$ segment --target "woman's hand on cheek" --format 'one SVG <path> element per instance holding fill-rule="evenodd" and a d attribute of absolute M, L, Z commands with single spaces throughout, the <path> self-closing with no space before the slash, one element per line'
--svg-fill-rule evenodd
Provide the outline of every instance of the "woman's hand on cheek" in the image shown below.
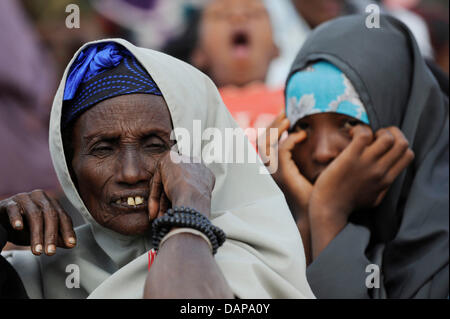
<path fill-rule="evenodd" d="M 392 127 L 378 130 L 374 136 L 370 128 L 366 126 L 356 126 L 352 132 L 352 140 L 348 147 L 325 169 L 316 182 L 311 199 L 316 207 L 324 207 L 324 214 L 330 213 L 343 220 L 347 220 L 352 211 L 364 207 L 374 207 L 380 204 L 388 189 L 395 179 L 413 160 L 414 156 L 405 137 L 398 128 Z"/>
<path fill-rule="evenodd" d="M 56 200 L 41 190 L 36 190 L 29 193 L 21 193 L 4 200 L 0 201 L 0 221 L 2 225 L 8 232 L 8 240 L 14 244 L 19 245 L 30 245 L 33 254 L 38 255 L 44 253 L 50 256 L 56 253 L 56 247 L 73 248 L 76 244 L 76 238 L 71 219 Z"/>
<path fill-rule="evenodd" d="M 203 164 L 199 163 L 195 163 L 193 159 L 182 156 L 172 151 L 167 153 L 159 162 L 155 173 L 151 181 L 150 190 L 149 207 L 150 221 L 165 214 L 170 205 L 175 206 L 182 206 L 194 209 L 210 218 L 211 202 L 211 194 L 213 190 L 215 182 L 215 175 Z"/>
<path fill-rule="evenodd" d="M 157 257 L 148 274 L 144 290 L 144 298 L 153 298 L 157 299 L 166 298 L 174 299 L 193 298 L 201 299 L 210 298 L 232 298 L 233 294 L 225 278 L 217 264 L 207 242 L 200 237 L 192 234 L 182 233 L 171 237 L 159 248 Z M 215 182 L 215 176 L 206 166 L 200 163 L 194 163 L 192 159 L 182 156 L 175 152 L 170 152 L 161 159 L 158 164 L 150 186 L 149 212 L 151 220 L 165 214 L 167 209 L 171 205 L 188 207 L 196 210 L 209 218 L 211 207 L 211 195 Z"/>

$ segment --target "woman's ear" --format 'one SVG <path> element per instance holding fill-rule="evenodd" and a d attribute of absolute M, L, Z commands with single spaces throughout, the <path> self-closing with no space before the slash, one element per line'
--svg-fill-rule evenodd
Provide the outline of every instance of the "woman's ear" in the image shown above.
<path fill-rule="evenodd" d="M 196 47 L 191 55 L 191 61 L 192 65 L 204 72 L 209 68 L 209 60 L 206 54 L 201 48 L 197 47 L 197 49 Z"/>

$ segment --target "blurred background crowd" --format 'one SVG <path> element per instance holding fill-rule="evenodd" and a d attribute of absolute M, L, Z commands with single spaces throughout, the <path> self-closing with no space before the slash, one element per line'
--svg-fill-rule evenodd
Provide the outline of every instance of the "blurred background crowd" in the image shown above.
<path fill-rule="evenodd" d="M 392 14 L 407 24 L 415 36 L 424 57 L 440 76 L 439 81 L 444 91 L 448 93 L 449 51 L 449 4 L 447 0 L 386 0 L 380 1 L 360 0 L 0 0 L 0 143 L 2 155 L 0 159 L 0 199 L 38 188 L 59 194 L 59 188 L 48 151 L 48 121 L 53 97 L 65 67 L 79 47 L 87 41 L 115 37 L 125 38 L 136 45 L 166 52 L 191 64 L 208 74 L 219 88 L 225 103 L 242 128 L 263 128 L 283 109 L 283 86 L 290 66 L 310 31 L 322 23 L 346 14 L 365 13 L 367 6 L 374 3 L 380 6 L 382 12 Z M 71 14 L 65 11 L 68 4 L 77 4 L 80 10 L 80 28 L 66 28 L 66 18 Z M 248 130 L 249 139 L 254 142 L 257 133 Z M 75 224 L 82 222 L 75 216 Z M 389 57 L 389 48 L 385 50 Z"/>

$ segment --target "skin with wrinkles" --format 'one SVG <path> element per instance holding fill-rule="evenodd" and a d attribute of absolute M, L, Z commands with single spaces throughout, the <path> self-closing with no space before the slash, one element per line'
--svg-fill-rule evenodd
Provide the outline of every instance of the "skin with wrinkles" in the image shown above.
<path fill-rule="evenodd" d="M 116 232 L 127 235 L 138 235 L 148 231 L 152 221 L 166 212 L 170 205 L 190 207 L 209 217 L 211 212 L 211 195 L 215 182 L 214 174 L 202 163 L 178 163 L 172 160 L 177 154 L 172 149 L 174 142 L 170 140 L 172 128 L 171 117 L 163 97 L 147 94 L 132 94 L 111 98 L 99 103 L 82 114 L 75 122 L 72 133 L 71 173 L 82 200 L 93 217 L 99 224 Z M 159 250 L 158 257 L 149 272 L 143 293 L 145 298 L 234 298 L 224 276 L 216 263 L 207 243 L 199 236 L 181 233 L 171 237 Z M 26 245 L 30 243 L 34 254 L 39 255 L 44 252 L 48 255 L 53 255 L 58 247 L 71 248 L 75 246 L 76 239 L 71 220 L 56 201 L 43 191 L 19 194 L 0 202 L 0 223 L 8 230 L 8 239 L 14 243 Z M 130 196 L 143 196 L 144 202 L 138 205 L 129 205 L 125 199 Z"/>
<path fill-rule="evenodd" d="M 170 114 L 163 98 L 159 96 L 142 94 L 131 95 L 124 95 L 103 101 L 83 114 L 77 121 L 74 127 L 72 137 L 74 148 L 74 155 L 72 161 L 72 166 L 77 182 L 80 195 L 92 216 L 100 224 L 122 234 L 142 234 L 150 227 L 147 200 L 150 192 L 149 183 L 155 172 L 158 161 L 168 152 L 173 142 L 169 139 L 172 127 Z M 115 203 L 117 196 L 136 193 L 145 194 L 145 204 L 139 209 L 128 211 L 119 207 Z"/>

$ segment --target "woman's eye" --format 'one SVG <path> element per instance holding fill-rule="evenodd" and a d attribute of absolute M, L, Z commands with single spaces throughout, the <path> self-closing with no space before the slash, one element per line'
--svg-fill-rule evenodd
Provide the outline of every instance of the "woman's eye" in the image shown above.
<path fill-rule="evenodd" d="M 92 149 L 92 151 L 93 155 L 102 156 L 106 155 L 112 152 L 113 150 L 114 149 L 110 146 L 98 146 Z"/>
<path fill-rule="evenodd" d="M 145 139 L 142 144 L 144 149 L 151 152 L 162 152 L 166 150 L 167 149 L 167 145 L 165 143 L 160 137 L 156 136 L 153 135 Z"/>
<path fill-rule="evenodd" d="M 144 144 L 144 149 L 149 151 L 152 152 L 157 152 L 159 153 L 165 151 L 167 148 L 166 144 L 160 141 L 155 141 L 153 142 Z"/>
<path fill-rule="evenodd" d="M 165 148 L 165 145 L 163 144 L 149 144 L 145 146 L 145 148 L 150 149 L 156 149 Z"/>

